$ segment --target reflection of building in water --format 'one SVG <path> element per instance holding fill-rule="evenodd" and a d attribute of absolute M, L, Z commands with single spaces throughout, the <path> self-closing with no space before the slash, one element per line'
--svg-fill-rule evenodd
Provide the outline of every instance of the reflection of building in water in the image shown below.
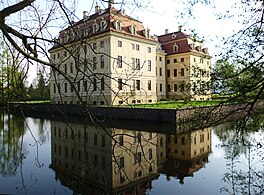
<path fill-rule="evenodd" d="M 184 177 L 193 176 L 193 173 L 197 171 L 205 165 L 208 161 L 208 156 L 211 151 L 211 128 L 205 128 L 207 129 L 199 130 L 183 134 L 179 134 L 175 136 L 171 135 L 168 141 L 167 146 L 167 160 L 166 164 L 163 169 L 162 172 L 166 173 L 168 177 L 170 176 L 177 177 L 180 181 L 180 183 L 184 184 Z"/>
<path fill-rule="evenodd" d="M 166 149 L 167 135 L 165 134 L 158 134 L 158 138 L 157 143 L 158 148 L 157 152 L 158 158 L 158 164 L 160 165 L 166 162 Z"/>
<path fill-rule="evenodd" d="M 115 193 L 124 192 L 129 193 L 144 194 L 146 190 L 151 186 L 151 181 L 158 176 L 157 169 L 157 133 L 133 131 L 109 128 L 103 130 L 93 126 L 86 126 L 79 124 L 69 124 L 51 121 L 51 132 L 52 161 L 50 166 L 56 173 L 56 179 L 59 179 L 62 184 L 72 189 L 74 193 L 91 194 L 101 194 L 105 192 Z"/>

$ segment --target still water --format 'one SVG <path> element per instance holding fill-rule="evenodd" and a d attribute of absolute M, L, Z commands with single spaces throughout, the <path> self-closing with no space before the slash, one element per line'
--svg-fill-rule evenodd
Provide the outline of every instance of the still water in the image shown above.
<path fill-rule="evenodd" d="M 0 109 L 0 194 L 104 194 L 182 194 L 186 195 L 199 194 L 203 195 L 222 194 L 264 194 L 264 144 L 263 115 L 249 119 L 245 127 L 244 120 L 196 130 L 185 129 L 176 127 L 167 131 L 166 126 L 160 125 L 156 128 L 134 129 L 130 125 L 116 126 L 95 126 L 90 124 L 76 123 L 67 121 L 42 119 L 9 115 Z"/>

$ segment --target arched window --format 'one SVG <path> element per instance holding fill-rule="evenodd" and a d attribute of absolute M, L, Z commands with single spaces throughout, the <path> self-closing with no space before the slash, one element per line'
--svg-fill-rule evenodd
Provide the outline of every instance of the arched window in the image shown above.
<path fill-rule="evenodd" d="M 179 48 L 180 47 L 176 44 L 174 44 L 173 47 L 173 52 L 178 52 Z"/>

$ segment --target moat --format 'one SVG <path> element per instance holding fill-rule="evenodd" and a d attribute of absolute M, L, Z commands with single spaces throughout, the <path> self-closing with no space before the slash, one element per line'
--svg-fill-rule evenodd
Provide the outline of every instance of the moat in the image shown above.
<path fill-rule="evenodd" d="M 243 119 L 239 121 L 226 123 L 201 129 L 179 131 L 179 126 L 175 125 L 174 130 L 164 124 L 160 124 L 156 127 L 145 125 L 143 129 L 134 129 L 130 126 L 120 125 L 110 127 L 99 125 L 95 125 L 67 120 L 53 120 L 40 118 L 26 117 L 8 114 L 4 110 L 0 110 L 0 194 L 7 194 L 185 194 L 264 194 L 264 185 L 263 181 L 264 173 L 264 144 L 263 115 L 259 115 L 249 119 L 245 127 Z"/>

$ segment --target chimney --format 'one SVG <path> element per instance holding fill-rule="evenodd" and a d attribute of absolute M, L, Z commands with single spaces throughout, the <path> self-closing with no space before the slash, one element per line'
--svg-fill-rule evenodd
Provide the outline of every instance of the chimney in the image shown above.
<path fill-rule="evenodd" d="M 95 8 L 95 13 L 100 13 L 101 9 L 100 10 L 100 6 L 96 5 Z"/>
<path fill-rule="evenodd" d="M 178 31 L 181 32 L 182 30 L 182 25 L 178 26 Z"/>
<path fill-rule="evenodd" d="M 88 11 L 83 11 L 83 19 L 87 19 L 88 17 Z"/>
<path fill-rule="evenodd" d="M 114 3 L 114 0 L 109 0 L 108 7 L 108 8 L 112 8 Z"/>
<path fill-rule="evenodd" d="M 168 34 L 168 29 L 165 29 L 165 34 Z"/>

